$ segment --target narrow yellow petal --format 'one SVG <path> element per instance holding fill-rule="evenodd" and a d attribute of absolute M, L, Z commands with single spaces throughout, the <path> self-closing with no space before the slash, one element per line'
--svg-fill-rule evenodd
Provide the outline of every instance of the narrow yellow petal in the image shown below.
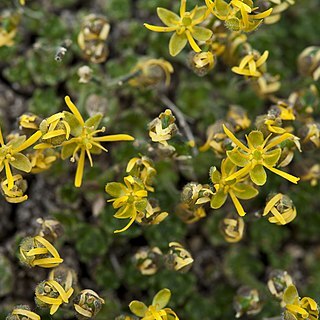
<path fill-rule="evenodd" d="M 198 53 L 199 52 L 201 52 L 201 50 L 197 43 L 195 41 L 190 31 L 188 30 L 186 30 L 185 34 L 186 34 L 188 41 L 193 50 Z"/>
<path fill-rule="evenodd" d="M 14 181 L 10 166 L 8 160 L 4 160 L 5 170 L 8 183 L 8 189 L 11 190 L 14 186 Z"/>
<path fill-rule="evenodd" d="M 51 139 L 51 138 L 66 134 L 65 130 L 61 129 L 57 129 L 59 130 L 54 130 L 45 134 L 44 134 L 42 138 L 45 139 Z"/>
<path fill-rule="evenodd" d="M 52 268 L 62 263 L 63 261 L 63 259 L 59 258 L 44 258 L 42 259 L 38 259 L 33 261 L 32 264 L 34 266 L 38 266 L 46 268 Z"/>
<path fill-rule="evenodd" d="M 31 256 L 44 254 L 48 253 L 48 252 L 47 248 L 34 248 L 30 250 L 29 250 L 26 255 L 27 256 Z"/>
<path fill-rule="evenodd" d="M 52 285 L 58 292 L 60 296 L 63 301 L 63 302 L 68 303 L 68 298 L 67 294 L 64 289 L 57 281 L 53 280 L 49 280 L 48 283 Z"/>
<path fill-rule="evenodd" d="M 13 151 L 16 153 L 26 149 L 32 145 L 39 140 L 42 135 L 43 134 L 39 131 L 38 131 L 31 136 L 18 147 Z"/>
<path fill-rule="evenodd" d="M 84 169 L 85 155 L 85 149 L 81 149 L 80 157 L 79 158 L 76 172 L 75 181 L 74 183 L 76 187 L 80 187 L 82 183 L 83 173 Z"/>
<path fill-rule="evenodd" d="M 271 140 L 269 144 L 264 148 L 264 151 L 267 151 L 272 148 L 278 145 L 282 142 L 288 139 L 293 137 L 293 135 L 289 133 L 286 133 L 280 136 L 275 139 Z"/>
<path fill-rule="evenodd" d="M 77 107 L 74 105 L 69 96 L 65 96 L 65 101 L 67 105 L 78 121 L 82 127 L 83 126 L 85 125 L 84 121 Z"/>
<path fill-rule="evenodd" d="M 274 8 L 271 8 L 261 13 L 253 15 L 254 16 L 250 16 L 254 19 L 262 19 L 269 16 L 272 13 L 273 9 Z"/>
<path fill-rule="evenodd" d="M 52 256 L 56 258 L 60 258 L 60 256 L 58 252 L 55 248 L 49 241 L 44 238 L 40 236 L 36 236 L 35 239 L 37 241 L 47 248 L 47 249 L 51 254 Z"/>
<path fill-rule="evenodd" d="M 21 315 L 25 316 L 30 319 L 33 320 L 39 320 L 41 319 L 40 316 L 33 312 L 28 310 L 22 309 L 14 309 L 12 312 L 13 315 Z"/>
<path fill-rule="evenodd" d="M 159 32 L 170 32 L 175 31 L 177 27 L 168 27 L 156 26 L 145 23 L 144 22 L 144 26 L 148 29 L 152 31 Z"/>
<path fill-rule="evenodd" d="M 264 208 L 263 216 L 267 215 L 278 201 L 282 198 L 282 194 L 280 193 L 276 195 L 271 199 L 270 199 L 266 205 L 265 210 Z"/>
<path fill-rule="evenodd" d="M 297 184 L 300 179 L 299 177 L 296 177 L 285 172 L 277 169 L 273 167 L 266 167 L 266 168 L 275 173 L 295 184 Z"/>
<path fill-rule="evenodd" d="M 86 151 L 90 164 L 91 167 L 93 167 L 93 162 L 91 154 L 89 150 L 87 148 Z"/>
<path fill-rule="evenodd" d="M 225 180 L 227 181 L 231 181 L 231 180 L 240 178 L 246 176 L 248 174 L 252 167 L 252 165 L 250 162 L 249 164 L 234 173 L 226 178 Z"/>
<path fill-rule="evenodd" d="M 0 144 L 3 145 L 4 145 L 4 141 L 1 128 L 0 126 Z"/>
<path fill-rule="evenodd" d="M 131 136 L 126 134 L 116 134 L 114 135 L 108 135 L 100 137 L 94 137 L 93 140 L 96 141 L 100 142 L 117 141 L 133 141 L 134 139 L 135 138 Z"/>
<path fill-rule="evenodd" d="M 74 307 L 75 309 L 79 314 L 84 316 L 85 317 L 90 319 L 91 317 L 92 319 L 92 312 L 86 310 L 79 306 L 80 305 L 74 304 Z"/>
<path fill-rule="evenodd" d="M 237 197 L 236 197 L 232 191 L 229 191 L 229 194 L 234 204 L 237 211 L 240 216 L 244 216 L 246 213 L 243 208 L 240 202 Z"/>
<path fill-rule="evenodd" d="M 114 233 L 118 233 L 126 231 L 133 223 L 135 221 L 137 214 L 135 213 L 132 217 L 128 224 L 123 228 L 119 230 L 115 230 Z"/>
<path fill-rule="evenodd" d="M 186 0 L 181 0 L 180 9 L 180 17 L 183 17 L 184 13 L 185 15 L 186 9 Z"/>
<path fill-rule="evenodd" d="M 262 55 L 256 62 L 256 66 L 259 67 L 265 63 L 268 58 L 269 54 L 269 51 L 266 50 Z"/>
<path fill-rule="evenodd" d="M 251 55 L 246 55 L 241 61 L 239 65 L 239 68 L 242 69 L 249 63 L 249 61 L 253 60 L 253 56 Z"/>
<path fill-rule="evenodd" d="M 53 315 L 55 312 L 56 314 L 56 312 L 59 308 L 60 304 L 56 304 L 52 305 L 52 306 L 50 310 L 50 315 Z"/>
<path fill-rule="evenodd" d="M 250 149 L 244 145 L 241 141 L 237 139 L 233 133 L 223 124 L 223 127 L 224 131 L 226 134 L 232 141 L 233 142 L 241 149 L 249 153 L 250 153 Z"/>

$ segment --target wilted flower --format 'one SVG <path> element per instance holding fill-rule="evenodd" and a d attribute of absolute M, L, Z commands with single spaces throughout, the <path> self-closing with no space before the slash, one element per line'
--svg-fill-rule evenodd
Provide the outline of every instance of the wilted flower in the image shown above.
<path fill-rule="evenodd" d="M 19 129 L 21 130 L 25 129 L 38 130 L 39 128 L 39 126 L 42 120 L 36 115 L 32 114 L 24 114 L 20 116 L 18 122 L 19 120 Z"/>
<path fill-rule="evenodd" d="M 162 113 L 156 118 L 151 122 L 149 124 L 149 135 L 152 141 L 154 142 L 158 142 L 163 145 L 166 146 L 168 145 L 168 140 L 169 140 L 174 136 L 178 129 L 175 123 L 175 118 L 172 114 L 171 110 L 166 108 L 165 112 Z"/>
<path fill-rule="evenodd" d="M 248 54 L 244 57 L 242 59 L 239 65 L 240 66 L 233 67 L 232 70 L 235 73 L 246 76 L 251 77 L 258 77 L 262 76 L 265 71 L 265 63 L 268 57 L 269 53 L 270 52 L 266 51 L 261 55 L 256 51 L 253 52 Z"/>
<path fill-rule="evenodd" d="M 78 36 L 78 44 L 84 55 L 87 59 L 94 63 L 100 63 L 104 62 L 107 58 L 108 54 L 108 49 L 106 45 L 106 40 L 108 37 L 110 29 L 110 25 L 108 21 L 104 17 L 95 15 L 96 14 L 90 14 L 85 18 Z"/>
<path fill-rule="evenodd" d="M 292 221 L 296 216 L 296 209 L 293 204 L 292 200 L 286 195 L 284 195 L 280 193 L 279 193 L 275 195 L 274 195 L 268 199 L 266 206 L 263 213 L 263 216 L 267 216 L 270 212 L 273 216 L 268 218 L 268 222 L 275 223 L 279 225 L 284 225 Z"/>
<path fill-rule="evenodd" d="M 247 287 L 243 287 L 239 288 L 236 295 L 234 299 L 234 308 L 236 312 L 236 316 L 234 317 L 238 318 L 245 314 L 248 315 L 253 315 L 257 314 L 261 311 L 262 307 L 262 306 L 258 290 Z"/>
<path fill-rule="evenodd" d="M 66 291 L 75 286 L 77 282 L 77 276 L 74 270 L 70 268 L 60 265 L 60 266 L 50 271 L 48 279 L 50 281 L 55 281 L 59 283 L 64 289 Z"/>
<path fill-rule="evenodd" d="M 188 12 L 186 10 L 186 4 L 187 0 L 181 0 L 180 11 L 180 16 L 164 8 L 157 8 L 157 13 L 161 21 L 167 26 L 163 27 L 150 25 L 146 23 L 143 25 L 150 30 L 157 32 L 174 32 L 170 40 L 169 47 L 169 51 L 172 56 L 175 56 L 181 52 L 188 42 L 195 52 L 200 52 L 201 50 L 195 40 L 200 41 L 207 41 L 212 35 L 212 31 L 206 28 L 198 26 L 197 25 L 203 22 L 207 17 L 209 12 L 205 6 L 195 7 L 192 11 Z"/>
<path fill-rule="evenodd" d="M 243 237 L 244 229 L 245 226 L 244 221 L 242 217 L 234 217 L 236 218 L 230 217 L 226 217 L 228 218 L 224 218 L 221 220 L 220 229 L 223 235 L 225 240 L 230 243 L 235 243 L 241 241 L 242 237 Z"/>
<path fill-rule="evenodd" d="M 252 82 L 254 88 L 259 95 L 263 97 L 272 94 L 276 92 L 280 89 L 281 85 L 280 78 L 278 75 L 274 76 L 268 73 L 263 73 L 257 80 Z"/>
<path fill-rule="evenodd" d="M 206 217 L 206 212 L 203 206 L 191 206 L 185 203 L 180 203 L 177 207 L 176 209 L 176 213 L 181 220 L 188 224 L 191 224 L 196 222 L 205 217 Z"/>
<path fill-rule="evenodd" d="M 228 122 L 233 126 L 235 131 L 245 130 L 249 128 L 251 121 L 248 117 L 247 111 L 245 111 L 245 109 L 240 106 L 235 105 L 231 105 L 229 108 L 228 112 L 226 117 Z"/>
<path fill-rule="evenodd" d="M 228 28 L 233 31 L 241 31 L 250 32 L 254 30 L 262 23 L 264 18 L 268 17 L 272 13 L 272 8 L 260 13 L 253 14 L 253 12 L 260 8 L 254 8 L 253 5 L 254 5 L 253 1 L 233 0 L 229 3 L 223 0 L 205 0 L 206 3 L 209 9 L 218 19 L 223 20 Z"/>
<path fill-rule="evenodd" d="M 41 320 L 41 319 L 39 315 L 31 311 L 30 307 L 26 305 L 18 305 L 20 306 L 16 306 L 13 310 L 6 318 L 6 320 Z"/>
<path fill-rule="evenodd" d="M 39 150 L 35 150 L 31 153 L 28 153 L 27 156 L 28 157 L 30 161 L 32 166 L 31 173 L 36 174 L 44 171 L 50 169 L 52 165 L 58 158 L 58 154 L 54 151 L 51 149 L 37 149 Z"/>
<path fill-rule="evenodd" d="M 68 288 L 63 287 L 60 283 L 55 280 L 42 281 L 42 282 L 38 284 L 35 290 L 35 300 L 37 304 L 40 308 L 50 308 L 50 315 L 53 315 L 59 308 L 63 303 L 69 303 L 69 300 L 74 291 L 74 288 Z"/>
<path fill-rule="evenodd" d="M 134 258 L 136 266 L 143 275 L 154 275 L 158 270 L 162 262 L 163 253 L 161 251 L 158 247 L 149 248 L 147 247 L 145 248 L 141 248 L 134 256 Z"/>
<path fill-rule="evenodd" d="M 299 133 L 299 137 L 300 135 L 302 143 L 304 147 L 304 148 L 309 149 L 319 148 L 320 146 L 320 123 L 314 122 L 310 122 L 300 128 Z"/>
<path fill-rule="evenodd" d="M 93 163 L 91 154 L 100 154 L 102 150 L 106 152 L 108 151 L 101 144 L 101 142 L 128 141 L 135 140 L 132 136 L 125 134 L 106 135 L 100 137 L 96 137 L 97 134 L 105 131 L 105 128 L 97 130 L 102 119 L 102 114 L 97 114 L 84 121 L 84 120 L 76 106 L 72 102 L 68 96 L 66 96 L 65 101 L 72 113 L 64 112 L 67 121 L 70 126 L 70 134 L 72 138 L 62 143 L 62 151 L 61 156 L 63 160 L 71 156 L 71 162 L 78 161 L 74 184 L 76 187 L 80 187 L 82 183 L 83 173 L 84 172 L 85 156 L 89 158 L 90 165 L 93 166 Z M 78 151 L 81 154 L 78 156 Z"/>
<path fill-rule="evenodd" d="M 157 200 L 153 199 L 151 199 L 148 203 L 147 205 L 145 214 L 137 219 L 137 222 L 141 224 L 150 225 L 155 225 L 160 223 L 168 216 L 167 212 L 162 211 L 158 204 Z"/>
<path fill-rule="evenodd" d="M 168 268 L 177 271 L 181 272 L 185 272 L 189 271 L 192 266 L 194 260 L 191 255 L 191 253 L 184 248 L 180 243 L 176 242 L 170 242 L 169 245 L 170 250 L 169 251 L 165 258 L 165 263 L 167 267 Z"/>
<path fill-rule="evenodd" d="M 47 239 L 48 241 L 53 242 L 57 240 L 63 233 L 63 228 L 60 222 L 56 220 L 52 219 L 45 219 L 39 218 L 35 221 L 40 225 L 40 230 L 38 234 L 40 236 Z"/>
<path fill-rule="evenodd" d="M 295 319 L 298 320 L 308 319 L 313 320 L 317 320 L 319 317 L 319 311 L 317 303 L 310 297 L 306 297 L 300 298 L 295 286 L 291 284 L 285 291 L 283 295 L 283 301 L 285 305 L 286 310 L 284 314 L 284 319 L 287 320 Z"/>
<path fill-rule="evenodd" d="M 27 188 L 27 182 L 23 178 L 21 175 L 17 174 L 12 177 L 14 184 L 14 186 L 10 189 L 9 190 L 8 183 L 8 179 L 1 181 L 1 191 L 4 195 L 7 202 L 12 203 L 20 203 L 27 200 L 28 196 L 23 194 L 26 192 Z"/>
<path fill-rule="evenodd" d="M 291 182 L 296 184 L 300 179 L 280 170 L 276 169 L 275 167 L 281 155 L 281 148 L 277 147 L 279 144 L 288 139 L 292 139 L 295 137 L 291 134 L 285 133 L 269 141 L 271 134 L 265 139 L 261 131 L 251 131 L 249 135 L 246 136 L 248 147 L 235 137 L 231 131 L 225 126 L 224 127 L 225 132 L 237 147 L 227 153 L 228 158 L 236 165 L 243 168 L 226 178 L 226 181 L 230 181 L 236 178 L 245 177 L 248 173 L 252 181 L 259 186 L 265 184 L 267 177 L 264 167 L 273 172 L 290 181 Z"/>
<path fill-rule="evenodd" d="M 267 24 L 273 24 L 279 21 L 281 17 L 281 13 L 288 9 L 291 6 L 289 5 L 294 5 L 295 1 L 293 0 L 269 0 L 269 3 L 271 3 L 273 9 L 270 15 L 264 19 L 264 23 Z"/>
<path fill-rule="evenodd" d="M 196 53 L 192 52 L 190 55 L 189 64 L 190 68 L 199 76 L 205 76 L 209 71 L 213 69 L 216 63 L 216 59 L 214 55 L 209 51 L 205 51 L 207 52 L 202 52 Z"/>
<path fill-rule="evenodd" d="M 216 191 L 212 197 L 210 202 L 211 208 L 215 209 L 219 209 L 226 201 L 228 196 L 229 195 L 237 211 L 240 216 L 244 216 L 246 213 L 243 208 L 238 198 L 245 200 L 254 198 L 258 194 L 258 190 L 249 184 L 245 183 L 246 178 L 242 177 L 236 177 L 230 180 L 229 178 L 235 174 L 236 170 L 236 165 L 228 158 L 222 160 L 221 165 L 221 174 L 216 167 L 211 167 L 209 174 L 211 180 L 214 185 L 215 191 Z"/>
<path fill-rule="evenodd" d="M 75 297 L 74 302 L 74 307 L 77 313 L 77 317 L 80 319 L 91 319 L 95 317 L 99 312 L 101 310 L 102 306 L 105 302 L 97 293 L 92 290 L 86 289 L 84 290 L 83 290 Z"/>
<path fill-rule="evenodd" d="M 319 164 L 315 164 L 311 166 L 310 165 L 307 169 L 307 172 L 303 175 L 301 176 L 301 180 L 304 181 L 310 181 L 311 186 L 316 186 L 318 183 L 319 178 L 320 180 L 320 166 Z"/>
<path fill-rule="evenodd" d="M 78 69 L 79 83 L 89 83 L 92 78 L 93 71 L 89 66 L 85 65 Z"/>
<path fill-rule="evenodd" d="M 130 303 L 129 307 L 132 313 L 133 313 L 142 320 L 158 320 L 162 319 L 179 320 L 178 316 L 176 314 L 173 310 L 169 308 L 165 308 L 169 301 L 171 296 L 171 293 L 169 289 L 162 289 L 155 295 L 153 299 L 152 304 L 148 307 L 142 302 L 135 300 Z"/>
<path fill-rule="evenodd" d="M 302 51 L 298 58 L 298 66 L 300 74 L 304 76 L 311 76 L 315 82 L 316 81 L 320 78 L 320 47 L 311 46 L 313 47 L 308 47 Z"/>
<path fill-rule="evenodd" d="M 151 191 L 149 192 L 154 192 L 154 188 L 152 187 L 153 181 L 153 179 L 157 172 L 156 171 L 152 160 L 145 156 L 140 156 L 142 157 L 135 157 L 129 160 L 126 170 L 127 173 L 138 178 L 144 183 L 146 190 Z"/>
<path fill-rule="evenodd" d="M 291 276 L 286 272 L 288 271 L 279 270 L 275 270 L 270 273 L 267 285 L 268 285 L 268 288 L 272 295 L 276 297 L 277 298 L 282 300 L 284 292 L 288 286 L 292 284 L 292 280 Z"/>
<path fill-rule="evenodd" d="M 63 262 L 58 252 L 52 244 L 44 238 L 40 236 L 34 237 L 28 237 L 22 240 L 19 251 L 20 253 L 19 258 L 21 262 L 31 267 L 37 266 L 45 268 L 52 268 L 56 267 Z"/>
<path fill-rule="evenodd" d="M 140 60 L 132 70 L 131 73 L 136 75 L 129 81 L 129 85 L 136 87 L 143 87 L 154 86 L 160 84 L 164 82 L 166 86 L 169 86 L 171 79 L 171 75 L 174 71 L 173 67 L 170 62 L 163 59 L 157 59 L 145 58 Z"/>

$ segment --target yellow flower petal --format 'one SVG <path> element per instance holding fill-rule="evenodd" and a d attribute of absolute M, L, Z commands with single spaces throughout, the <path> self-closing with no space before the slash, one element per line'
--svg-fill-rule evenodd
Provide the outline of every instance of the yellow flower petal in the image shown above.
<path fill-rule="evenodd" d="M 83 119 L 77 107 L 74 105 L 69 96 L 65 96 L 65 101 L 67 105 L 80 124 L 82 127 L 85 124 Z"/>
<path fill-rule="evenodd" d="M 81 149 L 80 155 L 77 166 L 76 174 L 74 183 L 76 187 L 80 187 L 82 183 L 83 174 L 84 170 L 85 154 L 85 149 Z"/>

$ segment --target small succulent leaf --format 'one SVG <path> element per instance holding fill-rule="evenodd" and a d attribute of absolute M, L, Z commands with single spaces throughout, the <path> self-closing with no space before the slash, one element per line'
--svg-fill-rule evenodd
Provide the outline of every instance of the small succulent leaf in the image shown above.
<path fill-rule="evenodd" d="M 237 149 L 235 149 L 233 150 L 227 151 L 227 155 L 230 160 L 236 165 L 240 167 L 242 167 L 246 166 L 249 162 L 249 160 L 244 157 L 244 154 Z"/>
<path fill-rule="evenodd" d="M 211 167 L 209 171 L 209 176 L 212 182 L 215 183 L 219 183 L 221 179 L 221 175 L 220 173 L 215 166 L 213 167 Z"/>
<path fill-rule="evenodd" d="M 170 55 L 175 56 L 179 54 L 186 45 L 187 43 L 187 38 L 185 34 L 186 33 L 179 35 L 175 32 L 174 32 L 170 39 L 169 46 L 169 51 Z"/>
<path fill-rule="evenodd" d="M 81 135 L 82 131 L 82 127 L 81 125 L 75 116 L 71 113 L 67 111 L 63 111 L 63 113 L 65 117 L 65 121 L 69 124 L 70 128 L 70 132 L 72 136 L 77 136 Z"/>
<path fill-rule="evenodd" d="M 255 148 L 262 145 L 264 141 L 264 137 L 261 131 L 257 131 L 257 130 L 255 131 L 251 131 L 248 136 L 248 143 L 249 143 Z"/>
<path fill-rule="evenodd" d="M 261 186 L 265 184 L 267 179 L 267 176 L 264 167 L 261 165 L 256 165 L 249 173 L 251 179 L 256 185 Z"/>
<path fill-rule="evenodd" d="M 107 193 L 113 197 L 118 198 L 125 195 L 126 194 L 126 190 L 125 186 L 121 183 L 115 182 L 109 182 L 105 187 L 105 189 L 106 193 Z"/>
<path fill-rule="evenodd" d="M 275 166 L 278 161 L 280 157 L 282 152 L 280 148 L 278 148 L 273 150 L 272 150 L 265 153 L 264 156 L 264 163 L 268 164 L 266 165 L 271 167 Z"/>
<path fill-rule="evenodd" d="M 21 153 L 17 153 L 13 155 L 15 160 L 9 162 L 15 168 L 22 171 L 26 172 L 30 172 L 32 168 L 31 162 L 30 161 L 26 156 Z"/>
<path fill-rule="evenodd" d="M 7 143 L 8 147 L 9 145 L 13 147 L 14 149 L 19 147 L 24 141 L 25 143 L 26 137 L 25 135 L 21 135 L 23 136 L 18 136 L 18 137 L 11 140 Z"/>
<path fill-rule="evenodd" d="M 215 9 L 217 12 L 219 16 L 224 16 L 225 18 L 228 14 L 230 10 L 228 3 L 222 0 L 216 0 L 215 3 Z"/>
<path fill-rule="evenodd" d="M 227 193 L 225 193 L 221 190 L 215 194 L 213 195 L 210 203 L 211 207 L 211 208 L 216 209 L 220 208 L 225 202 L 227 198 Z"/>
<path fill-rule="evenodd" d="M 252 199 L 253 198 L 258 195 L 259 191 L 252 186 L 244 183 L 238 183 L 234 185 L 233 191 L 237 198 L 244 200 Z"/>
<path fill-rule="evenodd" d="M 134 205 L 136 209 L 138 212 L 142 212 L 145 211 L 146 207 L 147 207 L 148 201 L 145 199 L 141 199 L 143 200 L 135 201 Z"/>
<path fill-rule="evenodd" d="M 129 307 L 132 313 L 139 317 L 144 317 L 147 310 L 148 309 L 146 305 L 142 302 L 135 300 L 129 304 Z"/>
<path fill-rule="evenodd" d="M 177 22 L 178 24 L 180 20 L 180 18 L 178 15 L 171 11 L 164 8 L 158 7 L 157 9 L 157 13 L 160 19 L 165 25 L 170 27 L 175 26 L 177 26 Z"/>
<path fill-rule="evenodd" d="M 198 26 L 194 26 L 192 29 L 192 35 L 196 40 L 201 41 L 206 41 L 210 39 L 213 33 L 212 31 L 206 28 Z"/>
<path fill-rule="evenodd" d="M 63 145 L 61 153 L 61 157 L 63 161 L 64 160 L 72 156 L 74 151 L 77 146 L 77 144 L 75 143 L 71 143 Z"/>
<path fill-rule="evenodd" d="M 85 126 L 94 130 L 96 130 L 99 126 L 101 122 L 103 115 L 101 113 L 97 113 L 85 121 Z"/>
<path fill-rule="evenodd" d="M 196 20 L 202 17 L 205 17 L 206 13 L 208 9 L 207 6 L 199 6 L 201 7 L 197 7 L 192 10 L 191 13 L 191 15 L 194 11 L 195 9 L 195 15 L 194 13 L 193 19 Z"/>
<path fill-rule="evenodd" d="M 299 297 L 298 291 L 294 285 L 290 285 L 285 291 L 283 295 L 283 301 L 287 304 L 294 304 L 294 303 Z"/>
<path fill-rule="evenodd" d="M 157 310 L 160 310 L 164 308 L 168 303 L 171 297 L 171 291 L 168 289 L 166 288 L 161 290 L 154 296 L 153 300 L 152 305 L 156 307 Z"/>
<path fill-rule="evenodd" d="M 131 204 L 127 204 L 119 209 L 114 216 L 116 218 L 121 219 L 125 219 L 133 217 L 136 215 L 136 211 L 133 205 Z"/>

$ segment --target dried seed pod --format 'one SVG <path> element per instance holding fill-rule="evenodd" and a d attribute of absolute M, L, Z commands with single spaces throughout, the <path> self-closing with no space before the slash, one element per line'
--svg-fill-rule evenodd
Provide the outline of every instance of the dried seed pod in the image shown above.
<path fill-rule="evenodd" d="M 94 63 L 103 63 L 107 59 L 108 53 L 108 49 L 106 45 L 106 41 L 108 37 L 110 29 L 110 25 L 108 21 L 104 17 L 92 14 L 90 14 L 85 18 L 78 36 L 78 44 L 84 55 L 86 59 L 87 59 Z"/>
<path fill-rule="evenodd" d="M 243 237 L 244 229 L 245 226 L 243 218 L 239 216 L 235 217 L 228 217 L 221 220 L 220 227 L 221 232 L 224 237 L 225 240 L 230 243 L 235 243 L 241 241 L 242 237 Z"/>
<path fill-rule="evenodd" d="M 183 273 L 189 271 L 192 266 L 194 260 L 193 259 L 190 252 L 185 249 L 180 243 L 176 242 L 171 242 L 170 241 L 169 246 L 170 249 L 168 253 L 165 257 L 165 264 L 167 268 L 173 270 L 178 271 Z"/>
<path fill-rule="evenodd" d="M 156 274 L 160 267 L 161 267 L 163 258 L 163 254 L 159 248 L 157 247 L 150 248 L 146 247 L 140 249 L 139 250 L 134 256 L 135 264 L 136 266 L 143 275 L 151 275 Z"/>
<path fill-rule="evenodd" d="M 103 299 L 95 292 L 92 290 L 86 289 L 84 290 L 83 290 L 75 297 L 74 302 L 74 306 L 75 310 L 77 313 L 76 315 L 78 319 L 91 319 L 95 317 L 101 309 L 103 304 L 105 303 Z"/>
<path fill-rule="evenodd" d="M 277 194 L 271 194 L 268 196 L 266 206 L 263 213 L 263 216 L 267 216 L 270 212 L 273 216 L 268 218 L 268 222 L 275 223 L 279 225 L 284 225 L 292 221 L 296 216 L 296 209 L 293 204 L 292 200 L 286 195 L 279 193 Z"/>
<path fill-rule="evenodd" d="M 236 316 L 234 317 L 238 318 L 245 314 L 248 315 L 255 315 L 257 314 L 261 311 L 262 307 L 258 290 L 247 287 L 240 287 L 238 290 L 233 302 L 234 308 L 236 312 Z"/>

